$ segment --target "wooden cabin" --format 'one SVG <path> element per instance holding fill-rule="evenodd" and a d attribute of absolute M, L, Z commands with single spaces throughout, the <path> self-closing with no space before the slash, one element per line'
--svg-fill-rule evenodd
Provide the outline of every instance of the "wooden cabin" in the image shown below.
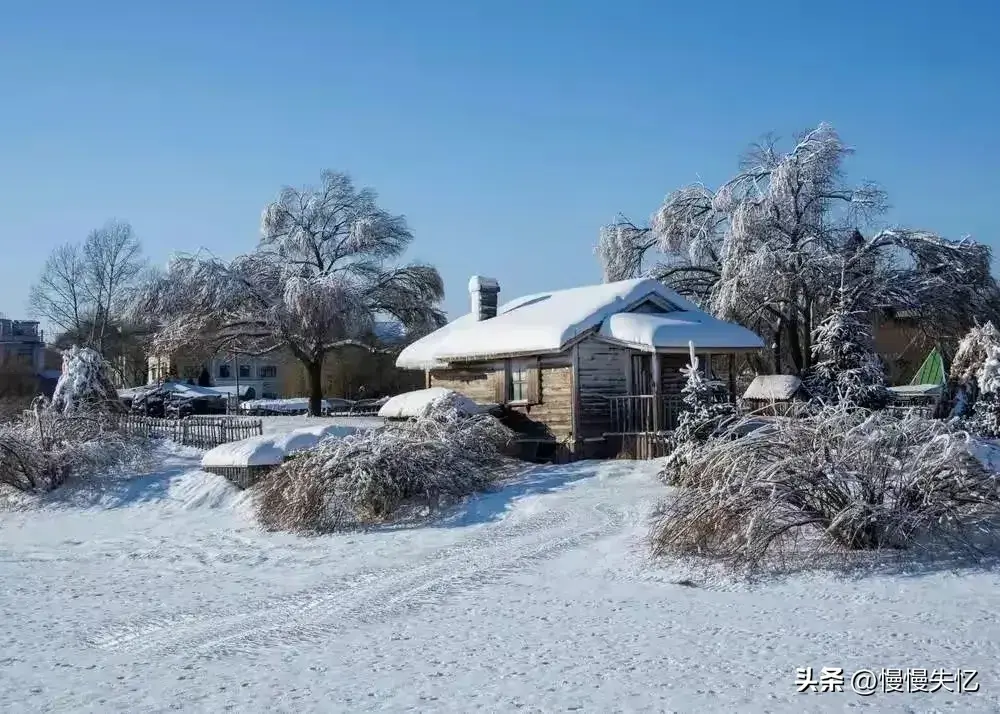
<path fill-rule="evenodd" d="M 569 458 L 628 455 L 639 457 L 662 455 L 669 433 L 676 427 L 691 342 L 708 377 L 728 383 L 730 399 L 734 399 L 736 354 L 763 349 L 761 338 L 741 326 L 716 319 L 653 279 L 636 279 L 530 295 L 499 305 L 499 282 L 475 275 L 469 282 L 472 311 L 406 347 L 397 358 L 399 368 L 424 370 L 426 386 L 451 388 L 482 404 L 498 404 L 524 423 L 517 427 L 526 440 L 554 445 Z"/>

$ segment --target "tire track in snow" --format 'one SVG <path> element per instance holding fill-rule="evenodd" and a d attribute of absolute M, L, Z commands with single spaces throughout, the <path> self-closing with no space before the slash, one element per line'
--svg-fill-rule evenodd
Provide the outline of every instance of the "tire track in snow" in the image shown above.
<path fill-rule="evenodd" d="M 390 566 L 382 569 L 356 571 L 295 593 L 253 601 L 248 608 L 236 609 L 232 607 L 209 612 L 202 608 L 158 617 L 135 619 L 106 629 L 104 634 L 96 634 L 86 639 L 89 645 L 105 649 L 143 649 L 154 646 L 160 634 L 172 632 L 180 628 L 196 627 L 205 623 L 240 622 L 262 617 L 284 608 L 302 611 L 321 607 L 330 601 L 339 599 L 345 590 L 375 586 L 399 574 L 399 568 Z M 566 521 L 566 513 L 559 511 L 544 511 L 536 515 L 511 521 L 503 521 L 501 526 L 491 527 L 457 543 L 431 552 L 422 558 L 414 568 L 407 568 L 406 574 L 413 577 L 441 562 L 449 561 L 473 549 L 488 547 L 498 540 L 532 534 L 544 528 L 555 528 Z M 130 645 L 141 639 L 148 644 Z"/>
<path fill-rule="evenodd" d="M 621 515 L 598 505 L 593 510 L 599 516 L 596 522 L 580 512 L 549 511 L 497 527 L 490 527 L 464 542 L 433 552 L 413 568 L 389 568 L 341 578 L 334 582 L 262 603 L 249 612 L 207 614 L 203 610 L 179 616 L 130 623 L 89 641 L 91 645 L 105 649 L 169 655 L 197 653 L 202 656 L 227 656 L 238 653 L 245 656 L 261 649 L 319 638 L 340 627 L 350 627 L 383 620 L 445 596 L 463 592 L 507 576 L 533 562 L 552 557 L 612 531 L 621 521 Z"/>

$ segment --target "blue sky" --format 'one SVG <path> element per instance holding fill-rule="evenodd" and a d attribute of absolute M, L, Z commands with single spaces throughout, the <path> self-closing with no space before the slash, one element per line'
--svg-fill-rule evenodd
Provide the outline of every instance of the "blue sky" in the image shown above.
<path fill-rule="evenodd" d="M 890 221 L 998 244 L 1000 72 L 1000 8 L 985 2 L 689 2 L 403 1 L 170 2 L 35 2 L 5 6 L 0 27 L 0 312 L 24 315 L 27 291 L 49 251 L 114 217 L 131 221 L 153 261 L 204 246 L 227 257 L 253 248 L 261 210 L 283 185 L 315 184 L 323 168 L 348 170 L 360 184 L 376 187 L 386 208 L 406 215 L 417 238 L 408 257 L 437 264 L 447 284 L 446 306 L 453 318 L 467 307 L 466 278 L 476 272 L 497 277 L 506 296 L 600 280 L 592 250 L 599 226 L 620 211 L 644 220 L 670 190 L 697 179 L 713 185 L 729 177 L 744 146 L 769 130 L 785 136 L 827 120 L 859 151 L 849 166 L 851 179 L 877 179 L 890 193 Z"/>

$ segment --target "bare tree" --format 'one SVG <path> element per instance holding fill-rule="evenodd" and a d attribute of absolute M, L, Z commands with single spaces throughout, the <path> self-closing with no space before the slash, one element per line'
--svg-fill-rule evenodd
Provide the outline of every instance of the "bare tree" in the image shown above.
<path fill-rule="evenodd" d="M 141 247 L 129 223 L 111 220 L 103 227 L 90 233 L 83 246 L 84 263 L 86 271 L 85 285 L 92 311 L 92 328 L 90 342 L 100 353 L 104 353 L 105 341 L 115 321 L 121 314 L 130 296 L 130 289 L 145 266 L 141 253 Z"/>
<path fill-rule="evenodd" d="M 348 344 L 364 344 L 378 315 L 392 316 L 414 332 L 442 325 L 445 318 L 438 305 L 443 296 L 443 285 L 435 268 L 424 265 L 392 266 L 413 239 L 404 217 L 390 214 L 378 206 L 374 190 L 356 188 L 347 174 L 324 171 L 320 188 L 299 190 L 287 188 L 263 211 L 260 241 L 255 251 L 226 262 L 205 254 L 180 256 L 172 260 L 165 273 L 148 282 L 134 306 L 141 313 L 157 317 L 160 325 L 154 343 L 163 350 L 208 346 L 214 352 L 237 351 L 254 355 L 285 348 L 305 366 L 309 379 L 310 414 L 319 414 L 322 400 L 322 364 L 331 351 Z"/>
<path fill-rule="evenodd" d="M 738 175 L 715 191 L 697 183 L 668 195 L 647 226 L 639 226 L 623 218 L 602 230 L 596 251 L 609 281 L 644 275 L 658 278 L 722 317 L 744 323 L 773 344 L 773 370 L 801 373 L 811 368 L 813 333 L 838 291 L 845 255 L 855 254 L 854 265 L 868 270 L 868 301 L 872 308 L 903 305 L 930 318 L 947 320 L 946 330 L 960 332 L 978 309 L 988 309 L 997 286 L 989 274 L 989 249 L 969 241 L 950 242 L 928 232 L 899 229 L 879 231 L 866 241 L 857 228 L 871 225 L 887 206 L 884 192 L 872 183 L 849 186 L 843 176 L 843 162 L 852 152 L 830 125 L 824 124 L 802 135 L 791 152 L 780 154 L 772 137 L 752 147 L 742 162 Z"/>
<path fill-rule="evenodd" d="M 66 244 L 57 248 L 48 258 L 38 282 L 30 289 L 30 305 L 35 316 L 48 320 L 65 334 L 72 335 L 77 344 L 92 346 L 106 357 L 115 357 L 105 353 L 106 342 L 128 304 L 132 290 L 145 265 L 141 252 L 141 245 L 128 222 L 110 221 L 105 226 L 91 232 L 82 244 Z"/>
<path fill-rule="evenodd" d="M 32 313 L 37 317 L 44 318 L 64 332 L 79 332 L 90 309 L 89 298 L 85 283 L 87 272 L 82 249 L 79 244 L 63 244 L 55 249 L 47 259 L 38 282 L 30 288 L 29 302 Z"/>

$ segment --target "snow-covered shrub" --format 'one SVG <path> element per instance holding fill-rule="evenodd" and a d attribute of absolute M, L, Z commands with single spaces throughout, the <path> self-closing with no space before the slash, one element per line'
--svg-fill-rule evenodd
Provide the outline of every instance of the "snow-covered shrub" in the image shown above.
<path fill-rule="evenodd" d="M 867 314 L 862 311 L 848 310 L 837 305 L 816 328 L 813 338 L 813 352 L 815 363 L 804 383 L 812 396 L 826 403 L 842 402 L 866 409 L 878 409 L 885 406 L 889 398 L 883 365 L 876 351 Z"/>
<path fill-rule="evenodd" d="M 667 462 L 662 475 L 668 482 L 672 482 L 691 453 L 709 439 L 737 414 L 735 408 L 706 378 L 699 369 L 699 360 L 692 350 L 690 362 L 682 371 L 686 378 L 685 386 L 681 389 L 683 407 L 678 418 L 678 423 L 671 439 L 671 455 Z"/>
<path fill-rule="evenodd" d="M 116 413 L 123 411 L 123 406 L 116 390 L 108 375 L 108 366 L 102 356 L 92 348 L 72 346 L 69 350 L 64 351 L 62 373 L 55 388 L 50 408 L 57 413 L 67 415 L 88 412 Z"/>
<path fill-rule="evenodd" d="M 145 441 L 121 433 L 115 415 L 124 409 L 107 374 L 107 364 L 94 349 L 74 347 L 64 353 L 63 371 L 51 402 L 40 397 L 33 402 L 30 414 L 0 426 L 0 483 L 20 490 L 43 491 L 58 487 L 70 476 L 83 476 L 112 468 L 139 463 L 146 452 Z"/>
<path fill-rule="evenodd" d="M 950 379 L 958 385 L 966 385 L 977 381 L 988 357 L 993 348 L 1000 346 L 1000 331 L 990 321 L 982 325 L 976 325 L 960 340 L 950 370 Z"/>
<path fill-rule="evenodd" d="M 977 376 L 978 397 L 974 403 L 970 423 L 971 428 L 978 434 L 991 438 L 1000 438 L 1000 344 L 990 344 L 987 348 L 986 356 Z"/>
<path fill-rule="evenodd" d="M 91 424 L 82 425 L 78 418 L 49 418 L 42 422 L 24 419 L 0 425 L 0 483 L 22 491 L 48 491 L 60 486 L 69 476 L 80 477 L 116 468 L 140 464 L 147 453 L 145 442 L 114 431 L 98 429 Z"/>
<path fill-rule="evenodd" d="M 737 567 L 758 567 L 773 556 L 787 556 L 797 552 L 799 536 L 813 535 L 815 542 L 850 550 L 906 547 L 926 537 L 965 542 L 973 529 L 991 528 L 1000 514 L 1000 495 L 996 478 L 974 454 L 975 440 L 949 423 L 908 414 L 901 418 L 888 412 L 870 412 L 843 405 L 825 408 L 815 416 L 802 419 L 776 419 L 768 426 L 751 430 L 738 421 L 729 432 L 709 441 L 682 466 L 682 488 L 662 506 L 652 539 L 657 554 L 672 553 L 707 556 Z"/>
<path fill-rule="evenodd" d="M 466 415 L 450 407 L 446 399 L 429 404 L 415 420 L 393 423 L 341 439 L 329 439 L 281 466 L 256 485 L 258 520 L 269 529 L 311 533 L 325 532 L 389 519 L 405 501 L 422 500 L 433 506 L 445 499 L 460 497 L 484 488 L 506 471 L 511 463 L 505 452 L 514 434 L 495 418 L 487 414 Z"/>

